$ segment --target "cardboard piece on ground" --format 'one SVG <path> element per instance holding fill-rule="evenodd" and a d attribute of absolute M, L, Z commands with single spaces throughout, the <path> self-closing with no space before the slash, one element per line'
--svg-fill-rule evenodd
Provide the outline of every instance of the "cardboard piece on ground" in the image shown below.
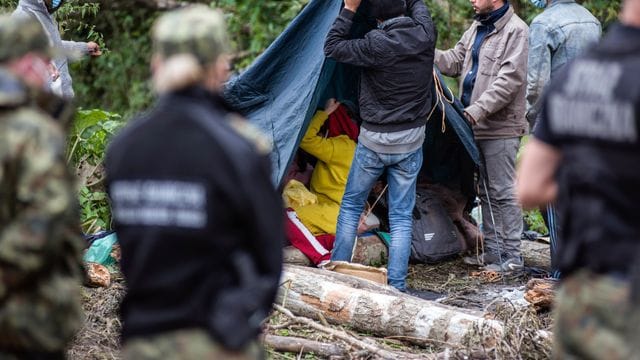
<path fill-rule="evenodd" d="M 384 268 L 379 268 L 346 262 L 340 261 L 332 261 L 324 266 L 325 269 L 371 281 L 384 285 L 387 285 L 387 270 Z"/>

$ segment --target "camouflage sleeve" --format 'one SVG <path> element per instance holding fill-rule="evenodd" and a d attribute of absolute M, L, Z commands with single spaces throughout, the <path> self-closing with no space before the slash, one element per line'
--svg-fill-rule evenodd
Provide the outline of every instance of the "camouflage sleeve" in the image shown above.
<path fill-rule="evenodd" d="M 0 185 L 3 177 L 12 183 L 9 201 L 10 213 L 9 220 L 0 231 L 0 302 L 12 288 L 19 287 L 27 283 L 40 272 L 47 271 L 48 262 L 60 252 L 62 239 L 69 226 L 69 218 L 73 213 L 74 193 L 64 158 L 64 138 L 61 131 L 46 119 L 36 119 L 42 115 L 30 111 L 22 122 L 19 117 L 7 127 L 8 159 L 4 174 L 0 173 Z"/>

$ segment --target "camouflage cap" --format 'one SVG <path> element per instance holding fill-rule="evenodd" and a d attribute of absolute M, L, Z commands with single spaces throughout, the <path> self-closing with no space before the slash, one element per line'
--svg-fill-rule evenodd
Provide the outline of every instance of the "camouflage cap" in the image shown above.
<path fill-rule="evenodd" d="M 212 9 L 204 5 L 191 5 L 170 12 L 162 16 L 155 24 L 153 30 L 153 40 L 155 52 L 166 58 L 180 54 L 190 54 L 194 56 L 203 64 L 215 61 L 220 55 L 229 51 L 229 40 L 223 15 L 221 11 Z"/>
<path fill-rule="evenodd" d="M 0 15 L 0 63 L 23 56 L 28 53 L 33 52 L 43 54 L 51 57 L 55 56 L 53 49 L 50 44 L 48 37 L 40 23 L 34 19 L 17 18 L 6 15 Z"/>

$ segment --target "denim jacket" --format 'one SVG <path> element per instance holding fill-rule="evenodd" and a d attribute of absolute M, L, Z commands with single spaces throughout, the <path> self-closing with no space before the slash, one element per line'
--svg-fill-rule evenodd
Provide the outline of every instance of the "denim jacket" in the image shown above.
<path fill-rule="evenodd" d="M 601 35 L 601 26 L 599 21 L 586 9 L 572 0 L 552 0 L 550 6 L 537 16 L 530 25 L 529 34 L 529 45 L 527 83 L 527 119 L 530 124 L 534 124 L 539 108 L 539 100 L 545 87 L 549 81 L 560 68 L 580 54 L 587 48 L 598 41 Z"/>

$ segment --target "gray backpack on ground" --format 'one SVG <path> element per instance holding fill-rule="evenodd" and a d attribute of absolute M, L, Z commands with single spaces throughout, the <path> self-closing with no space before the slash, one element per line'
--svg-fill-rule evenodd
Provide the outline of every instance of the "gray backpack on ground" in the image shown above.
<path fill-rule="evenodd" d="M 432 191 L 425 189 L 417 188 L 416 202 L 413 214 L 413 223 L 411 253 L 411 261 L 421 263 L 434 263 L 454 257 L 464 251 L 463 239 L 437 195 Z"/>

